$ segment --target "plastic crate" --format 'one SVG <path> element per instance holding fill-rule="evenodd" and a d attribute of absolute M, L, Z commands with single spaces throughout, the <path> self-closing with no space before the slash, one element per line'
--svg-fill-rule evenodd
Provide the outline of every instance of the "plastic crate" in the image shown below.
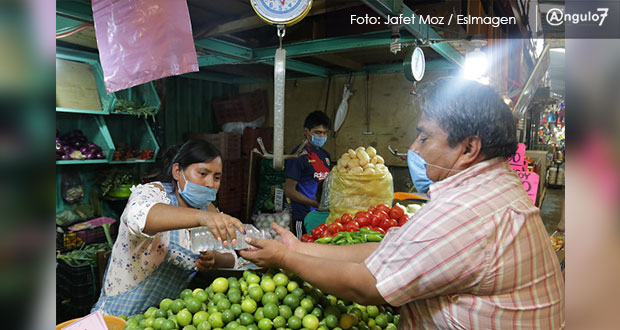
<path fill-rule="evenodd" d="M 116 96 L 112 93 L 108 94 L 106 91 L 103 76 L 103 71 L 97 54 L 59 47 L 56 50 L 56 58 L 75 62 L 86 63 L 90 65 L 93 73 L 102 109 L 103 110 L 95 110 L 79 109 L 56 107 L 56 111 L 63 112 L 77 113 L 94 114 L 101 114 L 106 115 L 110 113 L 116 101 Z"/>
<path fill-rule="evenodd" d="M 222 157 L 225 161 L 234 160 L 238 160 L 241 156 L 241 134 L 229 133 L 222 132 L 217 134 L 197 133 L 190 133 L 188 136 L 193 139 L 203 139 L 215 145 L 219 150 L 222 155 Z"/>
<path fill-rule="evenodd" d="M 150 163 L 154 162 L 160 148 L 152 131 L 146 119 L 127 117 L 129 116 L 108 116 L 106 120 L 110 134 L 115 146 L 115 151 L 119 151 L 123 149 L 128 149 L 141 151 L 146 150 L 153 150 L 153 156 L 149 159 L 140 159 L 114 160 L 114 154 L 109 162 L 114 164 L 125 163 L 134 163 L 141 162 Z"/>
<path fill-rule="evenodd" d="M 56 165 L 75 164 L 84 164 L 107 163 L 111 160 L 115 149 L 108 127 L 102 117 L 82 114 L 76 114 L 56 113 L 56 127 L 60 134 L 61 135 L 76 129 L 81 130 L 90 142 L 94 143 L 102 148 L 102 152 L 106 159 L 76 160 L 57 160 Z"/>
<path fill-rule="evenodd" d="M 68 264 L 62 260 L 58 260 L 57 267 L 57 275 L 59 280 L 64 281 L 72 285 L 79 286 L 85 285 L 92 284 L 96 285 L 97 273 L 96 266 L 94 265 L 73 266 Z"/>
<path fill-rule="evenodd" d="M 253 92 L 233 95 L 213 100 L 212 104 L 216 120 L 220 124 L 232 122 L 251 122 L 267 114 L 267 101 L 266 92 L 262 90 L 257 90 Z"/>
<path fill-rule="evenodd" d="M 256 128 L 246 127 L 243 132 L 242 141 L 242 155 L 246 156 L 250 154 L 255 147 L 258 151 L 262 151 L 257 141 L 257 137 L 261 137 L 264 145 L 268 152 L 273 152 L 273 127 L 263 128 Z"/>
<path fill-rule="evenodd" d="M 90 229 L 86 229 L 75 232 L 77 237 L 81 238 L 85 244 L 100 243 L 107 242 L 104 230 L 101 226 L 94 228 Z M 116 222 L 110 225 L 110 235 L 113 241 L 118 234 L 118 222 Z"/>
<path fill-rule="evenodd" d="M 139 106 L 145 105 L 155 107 L 154 115 L 158 113 L 160 109 L 161 103 L 160 99 L 152 82 L 149 82 L 144 84 L 136 86 L 123 90 L 115 92 L 116 100 L 125 100 L 130 101 L 134 103 Z M 123 112 L 119 112 L 114 108 L 110 110 L 114 114 L 121 114 L 130 115 Z M 115 102 L 115 107 L 117 104 Z"/>

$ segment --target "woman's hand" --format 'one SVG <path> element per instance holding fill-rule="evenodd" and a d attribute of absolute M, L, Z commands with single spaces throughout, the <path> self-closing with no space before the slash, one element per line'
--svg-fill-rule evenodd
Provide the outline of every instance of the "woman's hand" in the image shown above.
<path fill-rule="evenodd" d="M 285 255 L 290 252 L 287 247 L 280 242 L 273 240 L 264 240 L 250 237 L 246 237 L 246 242 L 256 248 L 239 251 L 241 256 L 246 259 L 261 267 L 273 267 L 282 268 L 282 262 Z"/>
<path fill-rule="evenodd" d="M 199 258 L 195 263 L 196 266 L 200 272 L 204 272 L 209 270 L 212 269 L 215 264 L 215 251 L 200 251 L 201 254 Z"/>
<path fill-rule="evenodd" d="M 299 246 L 301 243 L 290 231 L 284 228 L 273 222 L 272 225 L 272 229 L 280 236 L 277 240 L 290 250 L 294 251 L 298 251 Z"/>
<path fill-rule="evenodd" d="M 241 232 L 246 233 L 242 223 L 237 219 L 223 213 L 211 211 L 208 211 L 203 213 L 205 216 L 200 219 L 200 225 L 208 227 L 215 238 L 219 240 L 223 240 L 223 244 L 227 247 L 229 238 L 232 242 L 232 244 L 236 244 L 236 234 L 235 229 L 237 229 Z"/>

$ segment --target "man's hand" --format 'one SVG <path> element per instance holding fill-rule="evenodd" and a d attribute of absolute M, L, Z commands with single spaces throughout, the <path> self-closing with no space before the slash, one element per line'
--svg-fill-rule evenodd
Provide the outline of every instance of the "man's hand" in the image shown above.
<path fill-rule="evenodd" d="M 250 237 L 246 237 L 246 242 L 256 248 L 249 249 L 240 251 L 240 255 L 244 258 L 261 267 L 275 267 L 282 268 L 282 262 L 285 255 L 290 252 L 286 246 L 280 242 L 273 240 L 264 240 Z"/>
<path fill-rule="evenodd" d="M 215 251 L 200 251 L 201 254 L 199 258 L 195 263 L 196 266 L 200 272 L 204 272 L 209 270 L 212 269 L 215 263 Z"/>
<path fill-rule="evenodd" d="M 272 224 L 272 228 L 279 236 L 278 241 L 284 245 L 288 249 L 292 251 L 298 251 L 299 247 L 301 243 L 292 232 L 284 228 L 273 222 Z"/>

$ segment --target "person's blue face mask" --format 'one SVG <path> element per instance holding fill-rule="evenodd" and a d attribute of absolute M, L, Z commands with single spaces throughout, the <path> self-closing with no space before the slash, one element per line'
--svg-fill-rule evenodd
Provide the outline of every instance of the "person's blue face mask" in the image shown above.
<path fill-rule="evenodd" d="M 426 165 L 426 161 L 418 154 L 409 149 L 407 156 L 407 161 L 410 174 L 412 180 L 415 187 L 417 191 L 421 192 L 425 192 L 429 190 L 429 186 L 434 183 L 427 175 Z"/>
<path fill-rule="evenodd" d="M 215 201 L 217 192 L 218 190 L 204 186 L 193 183 L 187 180 L 184 175 L 183 171 L 181 171 L 183 177 L 185 181 L 185 186 L 182 191 L 179 184 L 179 194 L 187 204 L 194 208 L 200 209 L 205 207 L 214 201 Z"/>
<path fill-rule="evenodd" d="M 429 189 L 429 186 L 435 182 L 429 178 L 427 172 L 426 165 L 432 166 L 441 169 L 449 171 L 462 171 L 458 170 L 450 169 L 436 165 L 428 163 L 418 154 L 414 152 L 410 149 L 408 151 L 407 158 L 408 166 L 412 180 L 417 191 L 426 193 Z"/>
<path fill-rule="evenodd" d="M 327 136 L 321 137 L 313 135 L 312 134 L 312 138 L 310 142 L 313 145 L 317 147 L 322 147 L 325 143 L 327 139 Z"/>

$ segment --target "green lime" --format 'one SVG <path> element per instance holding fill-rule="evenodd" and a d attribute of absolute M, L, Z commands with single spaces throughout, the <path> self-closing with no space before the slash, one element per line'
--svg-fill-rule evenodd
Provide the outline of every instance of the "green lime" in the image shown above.
<path fill-rule="evenodd" d="M 180 294 L 180 299 L 186 299 L 190 297 L 193 297 L 193 293 L 192 290 L 187 288 L 187 289 L 182 290 Z"/>
<path fill-rule="evenodd" d="M 241 304 L 241 308 L 243 312 L 252 313 L 254 313 L 257 309 L 257 304 L 255 300 L 250 298 L 243 300 Z"/>
<path fill-rule="evenodd" d="M 273 281 L 275 282 L 276 286 L 286 286 L 289 282 L 288 276 L 286 274 L 282 273 L 277 273 L 277 274 L 273 276 Z"/>
<path fill-rule="evenodd" d="M 192 325 L 188 325 L 184 327 L 183 326 L 182 330 L 196 330 L 198 329 L 194 326 Z"/>
<path fill-rule="evenodd" d="M 363 313 L 360 308 L 355 307 L 354 308 L 350 308 L 352 309 L 348 312 L 355 314 L 358 320 L 362 320 L 363 318 Z"/>
<path fill-rule="evenodd" d="M 321 319 L 323 315 L 322 311 L 319 307 L 315 307 L 311 312 L 311 314 L 316 316 L 317 318 Z"/>
<path fill-rule="evenodd" d="M 220 301 L 220 300 L 227 299 L 227 296 L 223 293 L 217 293 L 213 296 L 212 300 L 216 303 Z"/>
<path fill-rule="evenodd" d="M 222 321 L 226 324 L 230 322 L 235 319 L 235 317 L 234 313 L 230 310 L 224 310 L 222 313 Z"/>
<path fill-rule="evenodd" d="M 236 321 L 232 321 L 230 322 L 226 325 L 225 329 L 229 329 L 230 330 L 235 329 L 239 327 L 239 323 Z"/>
<path fill-rule="evenodd" d="M 167 311 L 170 307 L 173 301 L 170 299 L 168 298 L 164 298 L 160 303 L 160 309 L 166 310 Z"/>
<path fill-rule="evenodd" d="M 191 313 L 187 310 L 183 309 L 185 310 L 180 311 L 176 316 L 177 322 L 180 326 L 184 326 L 183 327 L 192 323 L 192 317 L 193 319 L 192 313 Z"/>
<path fill-rule="evenodd" d="M 258 328 L 261 330 L 268 330 L 272 329 L 273 325 L 272 320 L 266 318 L 262 318 L 258 323 Z"/>
<path fill-rule="evenodd" d="M 268 318 L 272 320 L 277 316 L 278 316 L 279 311 L 278 306 L 274 303 L 269 303 L 263 306 L 263 314 L 265 318 Z"/>
<path fill-rule="evenodd" d="M 194 314 L 192 320 L 192 324 L 197 327 L 199 324 L 205 321 L 208 321 L 208 317 L 209 315 L 207 312 L 203 311 L 198 311 L 198 312 Z"/>
<path fill-rule="evenodd" d="M 144 313 L 145 318 L 148 318 L 155 317 L 155 314 L 158 309 L 159 308 L 153 307 L 149 307 Z"/>
<path fill-rule="evenodd" d="M 224 323 L 222 319 L 222 313 L 218 312 L 214 312 L 209 315 L 208 320 L 212 328 L 220 328 L 224 326 Z"/>
<path fill-rule="evenodd" d="M 327 326 L 331 329 L 335 328 L 336 327 L 339 325 L 339 319 L 336 315 L 332 314 L 328 314 L 325 318 L 325 322 Z"/>
<path fill-rule="evenodd" d="M 261 287 L 257 285 L 258 286 L 255 286 L 249 287 L 248 291 L 249 297 L 253 299 L 258 302 L 259 300 L 260 302 L 263 296 L 263 291 Z"/>
<path fill-rule="evenodd" d="M 288 294 L 288 291 L 285 286 L 276 286 L 275 290 L 274 292 L 278 299 L 281 300 Z"/>
<path fill-rule="evenodd" d="M 228 293 L 228 300 L 232 303 L 240 303 L 242 298 L 241 291 L 238 289 L 230 289 Z"/>
<path fill-rule="evenodd" d="M 273 279 L 265 277 L 264 276 L 260 283 L 260 285 L 264 292 L 273 292 L 275 289 L 276 285 Z"/>
<path fill-rule="evenodd" d="M 263 307 L 259 307 L 254 314 L 254 317 L 255 321 L 258 321 L 264 318 L 265 318 L 263 312 Z"/>
<path fill-rule="evenodd" d="M 302 326 L 302 320 L 299 318 L 295 316 L 291 316 L 288 320 L 288 327 L 294 330 L 300 329 Z"/>
<path fill-rule="evenodd" d="M 387 330 L 395 330 L 398 328 L 394 325 L 396 324 L 390 323 L 388 323 L 385 328 Z"/>
<path fill-rule="evenodd" d="M 278 307 L 279 311 L 279 315 L 283 317 L 288 320 L 293 314 L 293 313 L 290 307 L 286 305 L 281 305 Z"/>
<path fill-rule="evenodd" d="M 170 307 L 171 311 L 176 314 L 184 308 L 185 308 L 185 304 L 184 304 L 183 300 L 179 299 L 175 299 L 177 300 L 174 300 Z"/>
<path fill-rule="evenodd" d="M 166 310 L 160 308 L 154 313 L 154 317 L 157 318 L 166 318 L 168 315 Z"/>
<path fill-rule="evenodd" d="M 282 328 L 286 326 L 287 321 L 284 317 L 280 316 L 278 316 L 273 319 L 273 326 L 276 328 Z"/>
<path fill-rule="evenodd" d="M 311 312 L 314 306 L 314 305 L 311 300 L 312 299 L 307 298 L 303 298 L 302 300 L 301 298 L 300 305 L 301 307 L 307 311 L 305 312 Z"/>
<path fill-rule="evenodd" d="M 279 302 L 278 296 L 273 292 L 268 292 L 264 294 L 261 300 L 261 301 L 263 305 L 264 306 L 270 303 L 274 304 L 278 304 Z"/>
<path fill-rule="evenodd" d="M 249 284 L 256 283 L 256 284 L 260 283 L 261 280 L 259 276 L 255 274 L 251 273 L 253 274 L 248 275 L 248 278 L 247 276 L 246 280 L 248 283 Z"/>
<path fill-rule="evenodd" d="M 219 277 L 215 279 L 212 284 L 213 290 L 216 293 L 222 293 L 227 291 L 228 289 L 228 281 L 226 278 L 222 277 Z"/>
<path fill-rule="evenodd" d="M 345 313 L 347 314 L 343 314 L 340 316 L 339 325 L 340 327 L 345 330 L 349 329 L 358 323 L 357 317 L 353 314 Z"/>
<path fill-rule="evenodd" d="M 245 312 L 240 315 L 239 316 L 239 320 L 240 324 L 246 326 L 251 324 L 254 323 L 254 318 L 252 314 Z"/>
<path fill-rule="evenodd" d="M 201 310 L 202 306 L 202 302 L 196 298 L 192 297 L 185 299 L 185 306 L 188 310 L 192 314 L 197 312 Z"/>
<path fill-rule="evenodd" d="M 292 309 L 294 309 L 298 307 L 299 305 L 299 298 L 293 294 L 289 294 L 285 296 L 283 300 L 283 304 L 288 306 Z"/>
<path fill-rule="evenodd" d="M 229 309 L 231 305 L 231 302 L 227 299 L 223 299 L 219 301 L 218 301 L 216 305 L 217 309 L 223 311 Z"/>
<path fill-rule="evenodd" d="M 305 295 L 305 293 L 303 289 L 298 287 L 298 288 L 295 289 L 291 291 L 292 294 L 296 296 L 300 299 L 302 299 Z"/>
<path fill-rule="evenodd" d="M 243 312 L 240 304 L 232 304 L 230 308 L 230 309 L 237 318 L 242 312 Z"/>
<path fill-rule="evenodd" d="M 151 318 L 146 318 L 140 321 L 140 326 L 147 327 L 152 327 L 152 326 L 154 322 L 154 318 L 150 317 Z"/>
<path fill-rule="evenodd" d="M 168 320 L 163 321 L 161 328 L 161 330 L 172 330 L 176 328 L 176 325 L 174 321 L 172 320 L 166 319 Z"/>
<path fill-rule="evenodd" d="M 306 314 L 307 316 L 307 312 L 303 307 L 299 306 L 294 311 L 294 315 L 299 318 L 302 319 Z"/>
<path fill-rule="evenodd" d="M 315 316 L 311 314 L 307 314 L 309 315 L 304 316 L 302 320 L 302 323 L 303 327 L 304 327 L 311 330 L 315 330 L 318 328 L 319 324 L 319 319 Z"/>
<path fill-rule="evenodd" d="M 196 326 L 197 330 L 211 330 L 211 324 L 207 321 L 203 321 Z"/>
<path fill-rule="evenodd" d="M 208 307 L 207 312 L 210 314 L 212 314 L 216 312 L 220 312 L 220 310 L 215 306 L 210 306 L 212 307 Z"/>
<path fill-rule="evenodd" d="M 247 329 L 248 330 L 259 330 L 258 326 L 255 324 L 251 324 L 246 327 Z"/>
<path fill-rule="evenodd" d="M 155 319 L 152 326 L 155 330 L 160 330 L 162 327 L 163 322 L 167 319 L 163 317 L 159 317 Z"/>
<path fill-rule="evenodd" d="M 286 287 L 289 292 L 291 292 L 295 289 L 299 287 L 299 284 L 295 281 L 289 281 L 289 282 Z"/>
<path fill-rule="evenodd" d="M 378 327 L 384 328 L 386 327 L 388 323 L 388 319 L 386 315 L 384 314 L 378 314 L 374 319 Z"/>

